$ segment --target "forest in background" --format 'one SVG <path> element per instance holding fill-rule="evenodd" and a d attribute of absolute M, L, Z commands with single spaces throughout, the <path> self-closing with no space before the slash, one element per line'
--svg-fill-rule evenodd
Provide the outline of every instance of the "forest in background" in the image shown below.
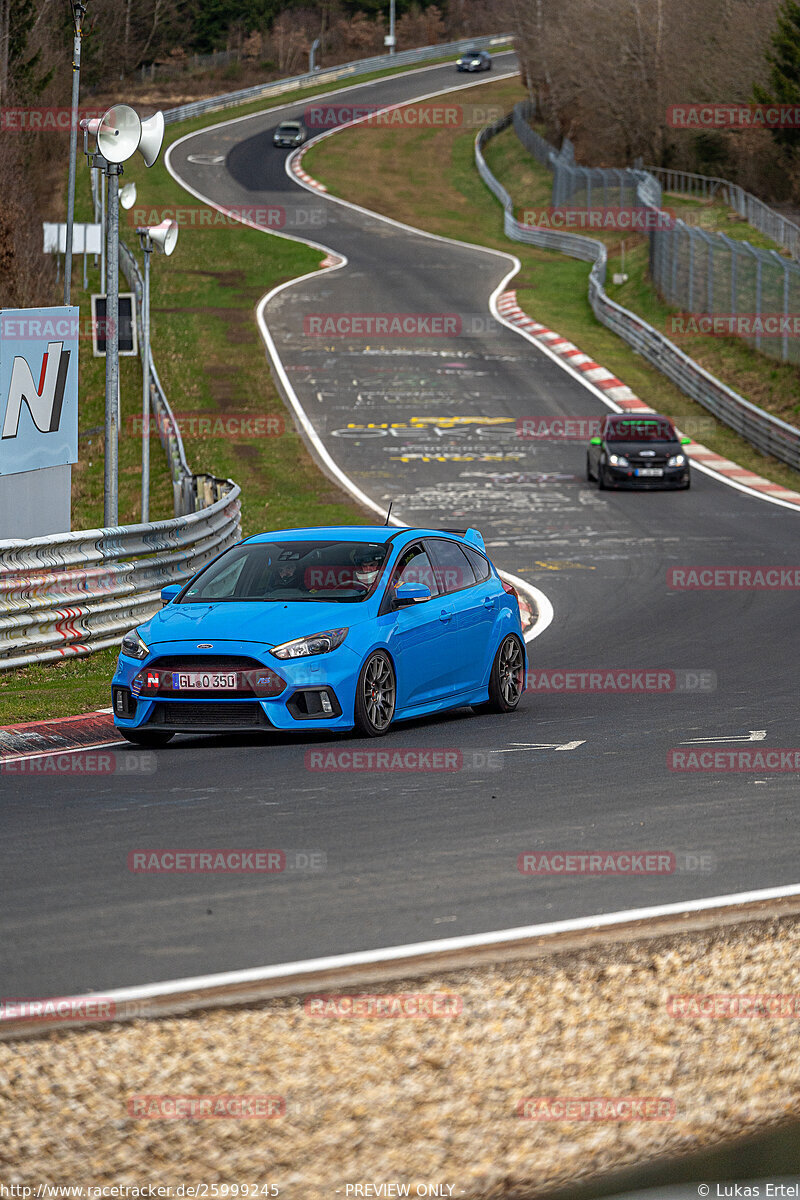
<path fill-rule="evenodd" d="M 667 105 L 695 102 L 747 102 L 772 99 L 800 105 L 800 2 L 794 0 L 618 0 L 397 0 L 397 49 L 507 30 L 514 31 L 524 81 L 552 140 L 573 139 L 579 161 L 592 165 L 628 165 L 636 159 L 732 178 L 766 200 L 800 206 L 800 156 L 796 129 L 773 135 L 763 130 L 674 130 L 666 122 Z M 323 66 L 381 53 L 388 28 L 388 0 L 208 0 L 85 0 L 81 99 L 87 105 L 96 97 L 145 101 L 140 78 L 150 70 L 156 82 L 162 69 L 172 82 L 151 84 L 145 105 L 177 103 L 191 95 L 214 94 L 304 71 L 312 41 L 321 39 L 317 62 Z M 0 306 L 11 307 L 53 302 L 55 263 L 41 252 L 41 221 L 62 219 L 68 148 L 66 135 L 0 133 Z M 67 0 L 0 0 L 0 108 L 70 104 L 73 5 Z M 196 56 L 222 50 L 233 60 L 221 70 L 198 71 Z"/>

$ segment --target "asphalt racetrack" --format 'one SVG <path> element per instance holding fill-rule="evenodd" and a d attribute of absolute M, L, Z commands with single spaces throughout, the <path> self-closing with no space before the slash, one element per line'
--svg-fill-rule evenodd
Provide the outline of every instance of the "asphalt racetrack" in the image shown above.
<path fill-rule="evenodd" d="M 584 480 L 584 443 L 519 440 L 515 420 L 530 416 L 596 416 L 607 410 L 600 399 L 536 346 L 490 317 L 489 297 L 512 272 L 511 258 L 422 236 L 299 187 L 285 172 L 285 154 L 270 143 L 277 120 L 302 115 L 306 103 L 199 132 L 172 148 L 170 167 L 180 180 L 217 205 L 273 205 L 285 211 L 284 233 L 307 237 L 347 258 L 347 265 L 285 288 L 264 305 L 264 317 L 292 390 L 337 466 L 369 497 L 410 524 L 477 526 L 496 564 L 541 588 L 553 602 L 555 620 L 529 647 L 530 668 L 649 668 L 677 674 L 666 690 L 632 695 L 609 691 L 529 692 L 512 716 L 476 716 L 466 711 L 399 726 L 381 743 L 318 737 L 184 738 L 140 761 L 148 770 L 89 777 L 17 777 L 0 789 L 7 858 L 1 932 L 5 995 L 27 997 L 107 989 L 791 884 L 797 880 L 798 773 L 669 769 L 670 750 L 759 750 L 799 747 L 797 593 L 792 590 L 682 590 L 668 585 L 670 567 L 800 565 L 799 514 L 695 472 L 690 492 L 601 492 Z M 292 868 L 275 874 L 135 874 L 127 857 L 136 848 L 268 847 L 285 850 Z M 671 870 L 646 875 L 524 874 L 520 854 L 596 850 L 670 853 Z M 460 770 L 316 770 L 310 750 L 460 750 Z M 458 316 L 443 333 L 391 337 L 319 332 L 311 318 L 386 313 Z M 466 82 L 445 65 L 355 88 L 330 102 L 385 105 Z M 511 55 L 497 59 L 493 76 L 514 69 Z"/>

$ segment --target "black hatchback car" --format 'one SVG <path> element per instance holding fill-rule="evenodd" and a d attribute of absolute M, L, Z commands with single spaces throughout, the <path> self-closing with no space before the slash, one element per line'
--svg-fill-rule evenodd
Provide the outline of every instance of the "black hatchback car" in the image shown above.
<path fill-rule="evenodd" d="M 457 60 L 456 65 L 458 71 L 471 72 L 490 70 L 492 65 L 491 57 L 488 52 L 480 49 L 467 49 Z"/>
<path fill-rule="evenodd" d="M 680 437 L 670 419 L 660 415 L 639 416 L 630 414 L 610 414 L 603 422 L 599 436 L 592 437 L 587 451 L 586 476 L 589 482 L 596 480 L 600 489 L 620 487 L 658 487 L 689 488 L 691 483 L 689 459 L 682 447 L 691 441 L 686 437 Z"/>

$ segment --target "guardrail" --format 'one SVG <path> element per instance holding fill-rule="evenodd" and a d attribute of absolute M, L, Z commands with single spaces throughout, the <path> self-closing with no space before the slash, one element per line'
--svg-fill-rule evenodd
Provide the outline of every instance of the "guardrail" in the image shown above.
<path fill-rule="evenodd" d="M 121 635 L 159 609 L 161 587 L 187 580 L 221 551 L 240 540 L 240 488 L 231 481 L 217 481 L 222 496 L 208 507 L 188 515 L 154 523 L 0 542 L 0 671 L 75 656 L 118 644 Z"/>
<path fill-rule="evenodd" d="M 391 55 L 385 54 L 307 73 L 186 104 L 164 112 L 164 121 L 168 124 L 260 99 L 267 99 L 311 85 L 323 86 L 328 83 L 361 76 L 373 72 L 420 63 L 455 54 L 472 47 L 488 49 L 512 43 L 513 34 L 506 33 L 463 39 L 447 43 L 404 51 Z"/>
<path fill-rule="evenodd" d="M 649 362 L 669 378 L 683 391 L 758 449 L 800 470 L 800 430 L 759 408 L 720 381 L 676 347 L 669 339 L 638 316 L 609 298 L 605 291 L 607 252 L 604 243 L 590 237 L 523 225 L 514 218 L 512 198 L 490 171 L 483 156 L 483 148 L 488 141 L 512 123 L 514 114 L 508 114 L 497 122 L 480 130 L 473 144 L 476 166 L 481 177 L 504 207 L 504 232 L 512 240 L 554 250 L 593 264 L 589 277 L 588 293 L 592 309 L 598 320 L 620 336 Z M 650 203 L 645 195 L 641 203 Z"/>

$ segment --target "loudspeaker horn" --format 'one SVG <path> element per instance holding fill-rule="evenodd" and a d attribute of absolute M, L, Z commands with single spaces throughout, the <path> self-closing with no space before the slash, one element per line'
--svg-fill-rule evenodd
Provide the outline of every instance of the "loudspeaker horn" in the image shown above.
<path fill-rule="evenodd" d="M 126 210 L 130 209 L 135 204 L 137 194 L 136 183 L 132 181 L 122 187 L 119 193 L 119 202 L 122 208 Z"/>
<path fill-rule="evenodd" d="M 141 123 L 142 128 L 141 137 L 138 147 L 148 168 L 152 166 L 158 157 L 163 142 L 165 125 L 163 114 L 159 111 Z"/>
<path fill-rule="evenodd" d="M 133 108 L 124 104 L 118 104 L 111 107 L 102 117 L 96 133 L 97 148 L 99 152 L 109 163 L 124 163 L 134 154 L 140 143 L 142 132 L 142 124 L 138 115 Z"/>
<path fill-rule="evenodd" d="M 173 219 L 166 219 L 159 224 L 149 229 L 149 235 L 157 250 L 168 256 L 174 251 L 178 238 L 179 226 Z"/>

